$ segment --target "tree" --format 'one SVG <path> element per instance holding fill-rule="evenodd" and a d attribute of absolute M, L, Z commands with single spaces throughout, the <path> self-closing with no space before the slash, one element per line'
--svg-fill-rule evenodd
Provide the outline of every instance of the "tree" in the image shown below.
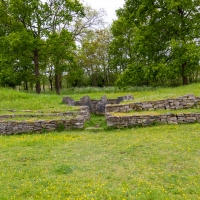
<path fill-rule="evenodd" d="M 106 13 L 104 9 L 100 9 L 98 10 L 94 9 L 88 5 L 86 4 L 84 7 L 85 16 L 83 17 L 78 16 L 74 16 L 74 20 L 67 26 L 68 31 L 72 34 L 73 39 L 78 43 L 80 44 L 83 38 L 84 39 L 87 35 L 89 30 L 92 31 L 90 30 L 94 31 L 99 29 L 103 29 L 106 23 L 104 22 L 103 17 L 106 16 Z"/>
<path fill-rule="evenodd" d="M 73 43 L 71 32 L 70 34 L 67 30 L 63 29 L 59 34 L 59 32 L 55 32 L 49 36 L 48 40 L 47 41 L 48 47 L 47 45 L 47 50 L 49 54 L 49 60 L 50 58 L 52 64 L 52 68 L 54 68 L 55 78 L 55 83 L 56 93 L 59 94 L 60 94 L 61 82 L 62 73 L 68 69 L 69 69 L 72 64 L 73 66 L 75 62 L 73 53 L 76 47 L 74 41 Z"/>
<path fill-rule="evenodd" d="M 56 30 L 64 29 L 69 22 L 73 20 L 73 16 L 77 15 L 80 16 L 84 16 L 84 11 L 83 7 L 77 0 L 73 1 L 69 0 L 49 0 L 44 2 L 39 0 L 1 0 L 1 5 L 4 9 L 0 10 L 0 15 L 3 15 L 3 12 L 6 11 L 5 19 L 2 23 L 6 30 L 6 34 L 4 39 L 9 45 L 9 54 L 4 56 L 8 57 L 13 62 L 20 60 L 20 56 L 23 55 L 27 58 L 31 58 L 33 63 L 35 76 L 36 88 L 36 92 L 39 94 L 41 90 L 40 83 L 40 66 L 42 54 L 45 54 L 44 49 L 44 45 L 46 45 L 46 39 Z M 12 60 L 10 57 L 13 57 Z"/>
<path fill-rule="evenodd" d="M 120 16 L 120 12 L 118 15 L 118 20 L 114 21 L 111 27 L 111 31 L 113 36 L 113 38 L 110 44 L 109 49 L 109 54 L 111 58 L 110 61 L 111 68 L 118 74 L 119 74 L 123 73 L 126 69 L 128 64 L 132 63 L 134 59 L 133 58 L 134 53 L 132 48 L 134 41 L 133 43 L 134 33 L 134 28 L 124 17 Z"/>
<path fill-rule="evenodd" d="M 86 76 L 90 77 L 91 81 L 91 85 L 96 86 L 110 85 L 111 83 L 111 76 L 112 72 L 109 66 L 109 59 L 108 50 L 111 37 L 110 31 L 107 29 L 99 29 L 101 30 L 89 31 L 85 38 L 81 41 L 81 48 L 79 49 L 78 56 L 79 64 L 83 69 Z"/>
<path fill-rule="evenodd" d="M 75 56 L 78 64 L 78 66 L 74 68 L 75 70 L 71 69 L 66 77 L 70 80 L 71 85 L 75 86 L 82 85 L 88 85 L 90 81 L 94 85 L 103 85 L 102 79 L 104 79 L 106 73 L 105 72 L 105 64 L 107 61 L 100 67 L 102 68 L 96 66 L 100 66 L 100 61 L 105 61 L 105 57 L 107 56 L 108 46 L 108 39 L 109 41 L 108 34 L 110 38 L 110 34 L 104 27 L 106 23 L 104 22 L 103 18 L 106 14 L 104 9 L 96 10 L 87 5 L 84 7 L 85 13 L 85 17 L 83 18 L 78 17 L 74 19 L 74 21 L 69 25 L 68 29 L 72 34 L 72 36 L 75 40 L 79 47 L 79 48 Z M 96 58 L 97 51 L 103 51 L 105 56 L 103 60 L 99 57 L 98 64 Z M 108 82 L 108 76 L 106 76 L 105 81 Z M 104 50 L 102 48 L 104 45 Z M 99 81 L 96 80 L 99 79 Z"/>
<path fill-rule="evenodd" d="M 128 61 L 129 61 L 127 69 L 124 75 L 122 75 L 121 80 L 125 82 L 128 80 L 126 74 L 131 78 L 130 72 L 134 77 L 134 73 L 138 72 L 138 76 L 140 77 L 140 82 L 144 79 L 148 84 L 156 83 L 160 83 L 181 77 L 182 79 L 182 84 L 188 84 L 189 77 L 199 66 L 199 45 L 197 41 L 199 37 L 199 31 L 200 29 L 198 21 L 200 17 L 199 10 L 199 0 L 186 0 L 178 1 L 157 0 L 159 1 L 151 0 L 139 0 L 137 1 L 127 0 L 123 8 L 118 10 L 118 20 L 114 23 L 118 23 L 123 19 L 127 24 L 126 28 L 130 31 L 133 30 L 133 33 L 131 37 L 131 45 L 132 59 L 128 56 Z M 121 45 L 123 49 L 126 45 L 123 42 L 119 42 Z M 126 33 L 121 32 L 121 37 L 126 37 Z M 114 34 L 114 41 L 117 41 L 117 37 Z M 119 32 L 120 28 L 118 28 Z"/>

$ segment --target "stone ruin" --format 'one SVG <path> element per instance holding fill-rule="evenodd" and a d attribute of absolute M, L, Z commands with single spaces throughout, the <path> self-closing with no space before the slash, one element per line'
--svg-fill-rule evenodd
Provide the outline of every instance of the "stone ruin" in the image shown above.
<path fill-rule="evenodd" d="M 66 130 L 77 129 L 83 129 L 85 121 L 90 119 L 90 115 L 89 110 L 87 106 L 81 106 L 77 111 L 73 111 L 60 113 L 40 114 L 8 114 L 0 115 L 0 135 L 8 135 L 20 133 L 31 132 L 40 132 L 44 130 L 47 131 L 54 131 L 60 127 L 58 126 L 63 126 Z M 28 119 L 26 120 L 21 121 L 14 119 L 18 117 L 25 117 Z M 37 120 L 33 120 L 34 117 L 44 117 L 43 119 Z M 45 119 L 45 117 L 52 117 L 52 119 L 48 120 Z M 10 120 L 7 119 L 12 119 Z"/>
<path fill-rule="evenodd" d="M 133 102 L 123 104 L 119 104 L 120 102 L 128 100 L 133 100 L 133 96 L 131 95 L 122 96 L 115 99 L 107 99 L 106 95 L 102 96 L 100 100 L 91 100 L 89 96 L 82 97 L 79 101 L 75 101 L 70 97 L 63 97 L 63 103 L 72 106 L 81 106 L 75 111 L 70 111 L 61 113 L 41 114 L 8 114 L 0 115 L 0 135 L 7 135 L 19 133 L 32 132 L 41 132 L 42 130 L 49 131 L 53 131 L 57 129 L 61 124 L 66 130 L 77 129 L 83 129 L 85 121 L 90 119 L 90 113 L 100 114 L 104 114 L 107 122 L 107 126 L 117 128 L 139 126 L 137 125 L 145 126 L 150 125 L 154 123 L 167 124 L 176 124 L 189 123 L 200 122 L 200 113 L 181 113 L 175 114 L 171 113 L 161 114 L 151 114 L 150 112 L 147 114 L 140 114 L 139 110 L 140 111 L 144 110 L 148 111 L 159 110 L 175 110 L 192 108 L 200 106 L 200 97 L 196 97 L 192 94 L 188 94 L 180 97 L 155 101 Z M 26 117 L 30 119 L 37 116 L 44 117 L 44 119 L 40 120 L 28 120 L 20 121 L 14 119 L 20 117 Z M 52 120 L 45 120 L 46 116 L 52 116 Z M 132 111 L 136 111 L 138 113 L 129 113 Z M 11 118 L 13 120 L 6 120 Z M 124 113 L 123 115 L 119 113 Z"/>
<path fill-rule="evenodd" d="M 155 101 L 137 102 L 121 105 L 106 105 L 106 116 L 107 126 L 110 127 L 120 128 L 125 127 L 131 127 L 140 125 L 144 126 L 149 125 L 154 123 L 169 124 L 176 124 L 200 122 L 200 113 L 181 113 L 175 114 L 171 113 L 163 114 L 140 114 L 140 112 L 134 113 L 130 113 L 126 115 L 120 115 L 120 113 L 125 113 L 133 111 L 139 111 L 168 110 L 172 110 L 187 109 L 191 108 L 198 107 L 200 103 L 200 97 L 196 97 L 192 94 L 188 94 L 180 97 L 162 100 Z"/>
<path fill-rule="evenodd" d="M 161 100 L 151 101 L 139 102 L 135 102 L 126 104 L 114 105 L 107 105 L 106 108 L 106 113 L 111 112 L 123 112 L 136 111 L 147 110 L 151 111 L 152 110 L 157 110 L 159 109 L 164 110 L 168 109 L 169 110 L 174 110 L 191 108 L 198 104 L 200 101 L 200 97 L 196 97 L 192 94 L 188 94 L 177 98 L 173 98 Z"/>
<path fill-rule="evenodd" d="M 70 106 L 88 106 L 90 113 L 99 114 L 105 114 L 105 109 L 106 105 L 111 104 L 118 104 L 123 101 L 132 100 L 134 99 L 132 95 L 128 94 L 128 95 L 117 97 L 119 98 L 113 99 L 109 99 L 105 96 L 107 95 L 102 96 L 100 100 L 92 100 L 88 95 L 81 98 L 80 100 L 76 101 L 70 97 L 63 97 L 63 98 L 62 102 Z"/>

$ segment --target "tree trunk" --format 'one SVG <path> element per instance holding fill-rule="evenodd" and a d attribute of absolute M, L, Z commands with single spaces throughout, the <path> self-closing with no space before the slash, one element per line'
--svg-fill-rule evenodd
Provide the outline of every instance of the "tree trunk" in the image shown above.
<path fill-rule="evenodd" d="M 59 88 L 62 89 L 62 73 L 60 73 L 59 76 Z"/>
<path fill-rule="evenodd" d="M 40 80 L 39 65 L 39 57 L 38 50 L 34 50 L 34 62 L 35 72 L 36 82 L 36 86 L 35 86 L 37 94 L 40 94 L 41 91 Z"/>
<path fill-rule="evenodd" d="M 53 77 L 51 71 L 48 78 L 50 85 L 50 90 L 53 91 Z"/>
<path fill-rule="evenodd" d="M 108 86 L 111 86 L 110 81 L 110 71 L 109 66 L 107 70 L 108 75 L 107 78 L 107 82 Z"/>
<path fill-rule="evenodd" d="M 55 82 L 56 94 L 60 95 L 58 94 L 60 94 L 60 90 L 59 79 L 59 74 L 55 73 Z"/>
<path fill-rule="evenodd" d="M 44 78 L 42 82 L 43 86 L 43 91 L 45 91 L 45 82 Z"/>
<path fill-rule="evenodd" d="M 25 82 L 24 86 L 24 90 L 28 91 L 28 82 Z"/>
<path fill-rule="evenodd" d="M 50 85 L 50 90 L 53 91 L 53 80 L 51 79 L 49 79 Z"/>
<path fill-rule="evenodd" d="M 188 85 L 188 78 L 185 71 L 186 65 L 186 63 L 183 63 L 182 66 L 182 79 L 183 85 Z"/>

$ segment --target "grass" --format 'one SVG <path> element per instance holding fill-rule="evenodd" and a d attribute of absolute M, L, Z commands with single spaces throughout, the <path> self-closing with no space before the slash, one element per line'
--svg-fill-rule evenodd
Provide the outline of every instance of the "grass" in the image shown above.
<path fill-rule="evenodd" d="M 138 101 L 156 100 L 176 97 L 192 93 L 196 96 L 200 96 L 200 84 L 192 84 L 187 86 L 182 86 L 174 88 L 168 88 L 160 87 L 156 88 L 146 87 L 129 87 L 120 89 L 111 87 L 107 88 L 92 88 L 90 87 L 74 89 L 75 90 L 62 90 L 61 95 L 57 95 L 50 93 L 43 93 L 42 95 L 38 95 L 34 93 L 20 92 L 10 89 L 0 88 L 0 109 L 36 110 L 41 110 L 45 111 L 52 110 L 66 110 L 66 107 L 67 106 L 61 103 L 64 96 L 71 96 L 74 100 L 78 100 L 85 95 L 89 95 L 91 99 L 100 99 L 105 93 L 108 98 L 116 98 L 120 96 L 123 96 L 127 94 L 133 94 L 135 101 L 140 102 Z M 70 105 L 67 109 L 74 109 L 77 107 L 70 107 Z"/>
<path fill-rule="evenodd" d="M 107 129 L 107 127 L 105 117 L 104 115 L 97 115 L 97 116 L 93 114 L 91 114 L 91 116 L 90 121 L 86 121 L 85 126 L 84 124 L 84 128 L 88 129 L 89 130 L 95 131 L 96 128 L 96 130 L 103 129 Z"/>
<path fill-rule="evenodd" d="M 124 199 L 155 200 L 180 200 L 184 199 L 189 200 L 200 199 L 200 124 L 168 125 L 163 125 L 148 127 L 142 127 L 127 129 L 106 129 L 105 120 L 102 116 L 92 116 L 90 121 L 85 124 L 85 128 L 95 127 L 99 127 L 103 129 L 92 130 L 72 131 L 54 132 L 39 134 L 26 134 L 7 136 L 0 136 L 0 200 L 25 200 L 46 199 L 50 200 L 58 199 L 62 200 L 67 199 L 82 199 L 86 200 L 99 199 L 106 199 L 120 200 Z M 23 110 L 30 110 L 35 111 L 42 110 L 46 112 L 59 111 L 63 112 L 68 110 L 68 106 L 61 104 L 62 96 L 70 96 L 76 100 L 87 94 L 94 99 L 100 99 L 105 93 L 109 99 L 131 93 L 134 96 L 136 101 L 160 99 L 181 96 L 191 92 L 200 97 L 200 84 L 191 84 L 193 85 L 175 88 L 138 88 L 134 90 L 118 91 L 109 89 L 105 91 L 100 91 L 88 93 L 72 93 L 64 93 L 60 96 L 49 94 L 38 95 L 1 88 L 0 89 L 0 109 L 8 110 L 13 109 L 18 111 Z"/>
<path fill-rule="evenodd" d="M 77 100 L 83 96 L 83 95 L 87 94 L 93 99 L 100 99 L 105 93 L 108 98 L 114 98 L 128 94 L 132 94 L 135 99 L 134 101 L 158 100 L 162 99 L 171 98 L 193 93 L 196 96 L 200 96 L 200 85 L 199 83 L 196 83 L 185 86 L 173 87 L 166 87 L 168 88 L 162 87 L 149 87 L 145 86 L 139 87 L 125 87 L 121 88 L 113 87 L 105 87 L 101 88 L 95 87 L 75 88 L 72 90 L 63 90 L 60 94 L 65 95 L 67 94 L 73 98 Z"/>
<path fill-rule="evenodd" d="M 170 125 L 106 131 L 103 130 L 96 134 L 93 134 L 89 131 L 79 131 L 67 132 L 30 135 L 26 134 L 0 138 L 0 166 L 1 170 L 0 175 L 0 189 L 1 187 L 0 199 L 85 199 L 159 199 L 192 199 L 200 199 L 200 161 L 199 157 L 200 141 L 200 124 L 191 124 L 189 125 Z"/>
<path fill-rule="evenodd" d="M 142 115 L 155 115 L 170 114 L 168 113 L 173 114 L 181 114 L 196 113 L 200 113 L 200 108 L 189 108 L 191 109 L 186 109 L 170 110 L 157 110 L 147 111 L 143 110 L 139 111 L 135 111 L 133 110 L 128 112 L 124 112 L 112 113 L 112 115 L 117 116 L 125 116 Z"/>
<path fill-rule="evenodd" d="M 0 120 L 1 121 L 19 121 L 17 122 L 22 121 L 33 122 L 39 120 L 44 120 L 48 121 L 55 120 L 64 120 L 71 119 L 74 117 L 66 116 L 25 116 L 27 117 L 19 116 L 15 116 L 17 117 L 8 118 L 4 118 Z"/>
<path fill-rule="evenodd" d="M 62 96 L 46 94 L 42 95 L 39 95 L 31 93 L 31 94 L 23 92 L 19 92 L 11 89 L 1 88 L 0 89 L 0 103 L 1 101 L 0 108 L 2 110 L 14 110 L 19 111 L 24 110 L 28 110 L 44 112 L 61 112 L 77 110 L 78 107 L 72 106 L 67 106 L 66 104 L 62 104 Z"/>

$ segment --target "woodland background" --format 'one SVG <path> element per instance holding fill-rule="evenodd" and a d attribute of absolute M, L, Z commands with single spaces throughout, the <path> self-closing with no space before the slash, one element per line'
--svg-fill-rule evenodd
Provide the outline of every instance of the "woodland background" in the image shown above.
<path fill-rule="evenodd" d="M 0 0 L 0 86 L 18 88 L 26 90 L 36 91 L 38 94 L 42 91 L 47 90 L 55 90 L 58 95 L 62 88 L 93 86 L 103 87 L 106 86 L 116 86 L 120 87 L 129 86 L 171 86 L 186 85 L 195 82 L 199 82 L 200 76 L 200 1 L 198 0 L 125 0 L 124 6 L 116 11 L 117 19 L 111 24 L 106 24 L 104 18 L 106 14 L 104 10 L 96 10 L 87 5 L 84 5 L 77 0 Z"/>

